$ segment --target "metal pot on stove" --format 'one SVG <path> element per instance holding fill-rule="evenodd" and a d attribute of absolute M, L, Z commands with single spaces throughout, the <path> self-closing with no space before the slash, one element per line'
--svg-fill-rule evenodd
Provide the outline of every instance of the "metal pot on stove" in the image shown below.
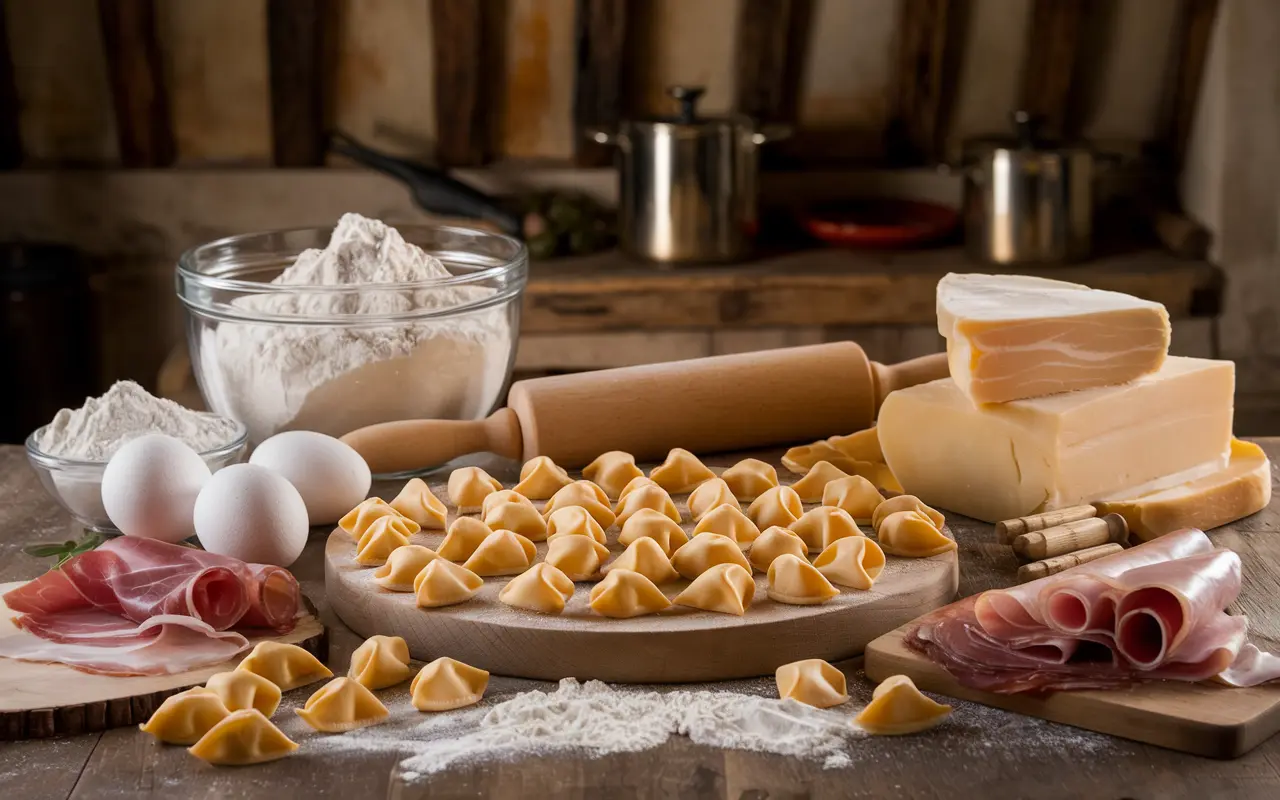
<path fill-rule="evenodd" d="M 619 176 L 619 237 L 622 250 L 635 257 L 656 262 L 684 263 L 733 261 L 749 254 L 757 227 L 758 146 L 790 134 L 784 126 L 760 125 L 746 116 L 701 117 L 695 108 L 703 88 L 676 86 L 667 93 L 681 104 L 677 117 L 623 121 L 614 129 L 592 129 L 586 134 L 598 143 L 616 145 Z"/>

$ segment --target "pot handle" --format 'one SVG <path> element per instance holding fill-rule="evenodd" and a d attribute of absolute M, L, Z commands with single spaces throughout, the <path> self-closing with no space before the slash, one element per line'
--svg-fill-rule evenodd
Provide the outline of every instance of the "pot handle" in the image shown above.
<path fill-rule="evenodd" d="M 588 126 L 583 131 L 584 137 L 591 141 L 601 145 L 611 145 L 622 146 L 625 142 L 625 136 L 615 128 L 603 126 Z"/>
<path fill-rule="evenodd" d="M 793 129 L 791 125 L 773 123 L 764 125 L 751 133 L 750 140 L 754 145 L 762 145 L 766 143 L 782 140 L 790 137 L 793 133 Z"/>

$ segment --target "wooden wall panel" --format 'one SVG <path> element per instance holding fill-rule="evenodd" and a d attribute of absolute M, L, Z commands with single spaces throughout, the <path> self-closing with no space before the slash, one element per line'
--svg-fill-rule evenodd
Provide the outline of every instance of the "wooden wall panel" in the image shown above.
<path fill-rule="evenodd" d="M 636 105 L 644 112 L 651 114 L 671 114 L 677 106 L 666 94 L 666 87 L 676 84 L 705 86 L 706 92 L 699 104 L 699 110 L 709 114 L 727 112 L 733 108 L 735 91 L 734 54 L 740 8 L 738 0 L 645 0 L 649 16 L 639 46 Z"/>
<path fill-rule="evenodd" d="M 429 0 L 339 0 L 336 78 L 332 115 L 336 125 L 362 142 L 394 154 L 423 158 L 433 155 L 435 131 L 435 73 Z"/>
<path fill-rule="evenodd" d="M 433 51 L 435 60 L 435 106 L 438 123 L 435 134 L 437 160 L 444 166 L 470 166 L 489 163 L 499 145 L 502 92 L 506 63 L 504 52 L 506 27 L 504 21 L 507 9 L 505 3 L 477 3 L 470 0 L 432 0 L 431 9 Z"/>
<path fill-rule="evenodd" d="M 1181 0 L 1151 3 L 1130 1 L 1105 5 L 1109 18 L 1105 32 L 1095 36 L 1103 45 L 1089 64 L 1085 114 L 1082 133 L 1088 138 L 1100 140 L 1145 141 L 1157 136 L 1161 94 L 1176 38 L 1175 34 L 1180 14 Z"/>
<path fill-rule="evenodd" d="M 266 0 L 184 0 L 176 2 L 166 1 L 157 4 L 158 32 L 163 53 L 179 162 L 185 164 L 234 163 L 268 164 L 271 154 L 270 88 L 268 73 Z"/>
<path fill-rule="evenodd" d="M 893 54 L 892 47 L 902 0 L 814 0 L 808 56 L 799 108 L 799 119 L 804 126 L 815 128 L 853 128 L 883 131 L 888 119 L 888 97 L 892 74 Z"/>
<path fill-rule="evenodd" d="M 633 43 L 636 28 L 635 17 L 645 12 L 642 5 L 632 0 L 577 0 L 573 117 L 574 121 L 574 148 L 576 163 L 585 166 L 606 166 L 614 163 L 614 148 L 587 140 L 585 134 L 590 127 L 615 125 L 630 109 L 626 106 L 636 55 Z"/>
<path fill-rule="evenodd" d="M 1019 104 L 1020 78 L 1026 50 L 1026 31 L 1030 22 L 1031 0 L 972 0 L 970 22 L 961 58 L 957 95 L 948 134 L 948 153 L 954 157 L 962 140 L 974 136 L 1009 133 L 1010 127 L 1009 115 Z"/>
<path fill-rule="evenodd" d="M 1174 33 L 1164 79 L 1158 125 L 1159 149 L 1166 162 L 1180 167 L 1185 163 L 1189 143 L 1209 65 L 1220 6 L 1219 0 L 1184 0 L 1182 12 Z"/>
<path fill-rule="evenodd" d="M 170 166 L 176 157 L 167 83 L 161 59 L 154 0 L 99 0 L 100 21 L 120 145 L 121 160 L 124 166 L 158 168 Z"/>
<path fill-rule="evenodd" d="M 328 144 L 328 102 L 332 61 L 330 49 L 333 30 L 332 5 L 330 0 L 270 0 L 267 7 L 272 152 L 275 165 L 285 167 L 317 166 L 324 163 Z"/>
<path fill-rule="evenodd" d="M 509 0 L 506 24 L 506 71 L 502 101 L 499 153 L 505 157 L 567 159 L 574 154 L 573 98 L 575 82 L 576 0 Z"/>
<path fill-rule="evenodd" d="M 742 0 L 735 49 L 735 76 L 736 108 L 740 112 L 764 121 L 794 122 L 797 118 L 800 92 L 810 36 L 813 0 Z"/>
<path fill-rule="evenodd" d="M 1027 33 L 1027 48 L 1021 74 L 1020 108 L 1039 118 L 1045 134 L 1072 137 L 1079 133 L 1080 102 L 1082 83 L 1080 76 L 1089 60 L 1082 52 L 1086 34 L 1087 0 L 1032 0 L 1031 18 Z"/>
<path fill-rule="evenodd" d="M 23 156 L 19 120 L 19 105 L 13 72 L 13 64 L 9 42 L 6 17 L 2 6 L 0 6 L 0 169 L 8 169 L 20 165 Z"/>
<path fill-rule="evenodd" d="M 925 163 L 944 157 L 945 139 L 953 109 L 970 8 L 967 0 L 905 0 L 900 10 L 896 41 L 891 102 L 892 114 L 886 144 L 891 161 L 898 164 Z"/>
<path fill-rule="evenodd" d="M 19 123 L 27 162 L 38 164 L 101 164 L 118 162 L 118 148 L 97 5 L 83 0 L 7 0 L 4 4 L 13 59 L 15 84 L 20 104 Z"/>

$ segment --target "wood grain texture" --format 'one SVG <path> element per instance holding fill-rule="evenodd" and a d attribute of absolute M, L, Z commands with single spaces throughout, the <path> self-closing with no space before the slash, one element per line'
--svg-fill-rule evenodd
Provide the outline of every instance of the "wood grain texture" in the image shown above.
<path fill-rule="evenodd" d="M 202 683 L 214 674 L 234 668 L 238 657 L 219 664 L 178 674 L 162 676 L 115 677 L 83 673 L 62 665 L 0 660 L 0 742 L 76 735 L 144 723 L 167 697 Z M 250 638 L 251 644 L 269 640 L 298 645 L 324 660 L 328 658 L 328 634 L 316 615 L 314 606 L 303 598 L 311 613 L 301 618 L 293 631 L 281 636 Z M 0 636 L 29 636 L 14 625 L 0 625 Z M 0 602 L 0 624 L 19 616 Z M 23 584 L 19 581 L 0 584 L 0 595 Z"/>
<path fill-rule="evenodd" d="M 493 155 L 496 143 L 494 101 L 499 96 L 495 91 L 495 65 L 506 63 L 496 31 L 501 22 L 497 17 L 498 5 L 467 0 L 434 0 L 430 5 L 435 68 L 436 159 L 443 166 L 477 165 L 487 162 Z"/>
<path fill-rule="evenodd" d="M 126 167 L 163 167 L 173 162 L 176 152 L 170 117 L 170 107 L 156 31 L 154 0 L 101 0 L 99 6 L 119 138 L 121 159 Z"/>
<path fill-rule="evenodd" d="M 629 19 L 642 5 L 628 0 L 578 0 L 576 8 L 576 40 L 573 113 L 575 162 L 585 166 L 605 166 L 613 163 L 615 148 L 588 141 L 584 132 L 591 127 L 616 125 L 624 114 L 624 92 L 631 82 L 629 40 Z"/>
<path fill-rule="evenodd" d="M 954 98 L 957 66 L 968 17 L 966 4 L 952 0 L 903 0 L 899 18 L 897 54 L 892 96 L 892 120 L 888 130 L 887 150 L 891 159 L 898 163 L 917 163 L 940 157 L 944 153 L 946 129 Z"/>
<path fill-rule="evenodd" d="M 19 104 L 15 82 L 14 69 L 9 39 L 7 16 L 0 7 L 0 169 L 8 169 L 18 166 L 22 161 L 23 154 L 19 118 Z"/>
<path fill-rule="evenodd" d="M 734 47 L 737 26 L 740 20 L 739 0 L 643 0 L 644 17 L 638 26 L 633 112 L 639 115 L 671 115 L 678 106 L 667 94 L 667 88 L 677 85 L 705 87 L 706 91 L 697 105 L 703 114 L 723 114 L 732 110 L 735 96 Z"/>
<path fill-rule="evenodd" d="M 270 58 L 271 111 L 274 164 L 283 167 L 317 166 L 323 163 L 326 149 L 326 102 L 331 64 L 329 53 L 332 8 L 330 0 L 268 0 L 268 38 Z"/>
<path fill-rule="evenodd" d="M 1196 111 L 1211 39 L 1219 8 L 1219 0 L 1184 0 L 1182 15 L 1175 31 L 1175 43 L 1166 70 L 1166 80 L 1160 111 L 1158 139 L 1161 154 L 1175 170 L 1180 168 L 1186 156 L 1187 145 Z"/>
<path fill-rule="evenodd" d="M 1078 132 L 1079 120 L 1068 117 L 1073 108 L 1072 93 L 1077 86 L 1075 79 L 1087 0 L 1033 0 L 1022 74 L 1021 108 L 1043 118 L 1047 133 L 1070 136 Z"/>
<path fill-rule="evenodd" d="M 573 155 L 576 136 L 573 116 L 576 36 L 575 0 L 511 0 L 507 7 L 502 38 L 506 69 L 500 78 L 501 94 L 496 98 L 498 119 L 499 153 L 503 158 L 568 161 Z"/>
<path fill-rule="evenodd" d="M 797 115 L 803 66 L 807 59 L 807 47 L 813 10 L 811 0 L 744 0 L 740 12 L 735 53 L 736 82 L 735 87 L 736 107 L 739 112 L 764 121 L 794 121 Z"/>

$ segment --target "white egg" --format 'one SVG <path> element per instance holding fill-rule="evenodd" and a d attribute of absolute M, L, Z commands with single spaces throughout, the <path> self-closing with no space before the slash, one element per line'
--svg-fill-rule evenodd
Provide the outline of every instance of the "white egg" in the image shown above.
<path fill-rule="evenodd" d="M 306 543 L 309 530 L 306 506 L 300 494 L 288 480 L 263 466 L 252 464 L 237 464 L 220 469 L 204 487 L 195 503 L 193 518 L 196 533 L 202 546 L 208 551 L 250 562 L 288 567 L 299 557 Z"/>
<path fill-rule="evenodd" d="M 311 431 L 289 431 L 272 436 L 257 447 L 248 462 L 268 468 L 280 474 L 296 488 L 304 500 L 311 525 L 333 524 L 367 497 L 372 481 L 371 471 L 364 459 L 349 445 L 331 436 Z"/>
<path fill-rule="evenodd" d="M 103 473 L 101 487 L 103 506 L 109 519 L 124 534 L 175 543 L 194 535 L 193 508 L 202 489 L 211 479 L 210 469 L 196 451 L 178 439 L 163 434 L 147 434 L 126 443 L 111 457 Z"/>

